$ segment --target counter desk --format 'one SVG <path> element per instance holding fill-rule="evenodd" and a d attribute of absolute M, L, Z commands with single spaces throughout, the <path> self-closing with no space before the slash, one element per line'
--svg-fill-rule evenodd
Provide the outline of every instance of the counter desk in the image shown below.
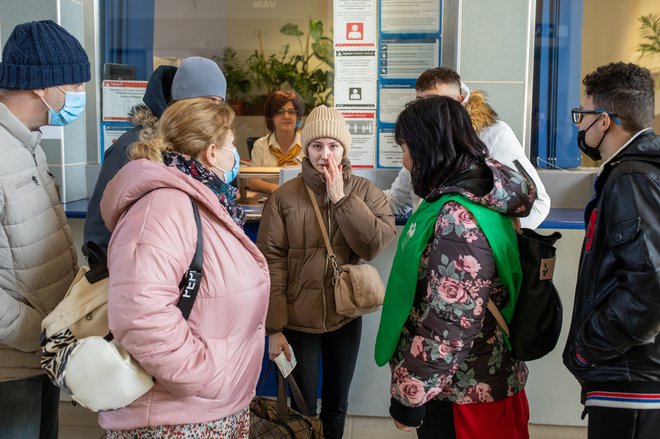
<path fill-rule="evenodd" d="M 530 405 L 530 422 L 541 424 L 568 425 L 586 425 L 586 421 L 580 420 L 581 409 L 579 385 L 562 364 L 561 354 L 565 343 L 571 316 L 580 249 L 584 234 L 583 214 L 581 209 L 553 209 L 540 228 L 541 233 L 561 232 L 563 237 L 557 244 L 557 261 L 554 280 L 562 300 L 564 311 L 562 332 L 557 347 L 544 358 L 527 363 L 530 373 L 526 389 Z M 349 415 L 389 417 L 389 367 L 378 368 L 373 360 L 374 346 L 379 320 L 379 313 L 374 313 L 363 317 L 363 329 L 361 346 L 349 400 Z M 64 204 L 80 259 L 83 260 L 80 252 L 83 236 L 83 226 L 87 208 L 87 199 Z M 396 239 L 370 263 L 378 269 L 384 280 L 388 279 L 396 247 Z M 248 214 L 245 232 L 252 240 L 256 240 L 262 205 L 246 206 Z M 268 382 L 261 393 L 273 396 L 275 387 Z M 405 223 L 405 218 L 397 218 L 397 237 Z M 268 359 L 264 354 L 264 365 Z"/>

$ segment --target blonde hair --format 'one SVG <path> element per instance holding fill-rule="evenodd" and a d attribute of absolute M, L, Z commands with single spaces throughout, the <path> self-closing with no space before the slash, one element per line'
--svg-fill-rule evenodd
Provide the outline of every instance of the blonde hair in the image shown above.
<path fill-rule="evenodd" d="M 131 159 L 145 158 L 154 161 L 162 162 L 164 153 L 172 151 L 184 154 L 194 159 L 211 144 L 221 145 L 232 130 L 232 126 L 235 116 L 234 112 L 228 104 L 204 97 L 179 100 L 168 107 L 157 122 L 155 131 L 151 137 L 142 133 L 140 139 L 131 145 L 128 154 Z"/>

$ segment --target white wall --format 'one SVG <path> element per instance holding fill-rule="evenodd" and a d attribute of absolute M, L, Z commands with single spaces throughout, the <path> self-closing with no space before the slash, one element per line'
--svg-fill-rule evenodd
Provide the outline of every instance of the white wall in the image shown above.
<path fill-rule="evenodd" d="M 526 138 L 526 121 L 528 114 L 526 100 L 532 97 L 526 95 L 530 79 L 528 75 L 529 59 L 528 45 L 530 32 L 532 27 L 530 12 L 530 8 L 534 1 L 506 0 L 493 1 L 487 0 L 463 0 L 460 31 L 460 55 L 459 72 L 463 81 L 472 89 L 484 89 L 487 93 L 489 102 L 498 113 L 501 119 L 509 124 L 520 141 L 528 149 Z"/>

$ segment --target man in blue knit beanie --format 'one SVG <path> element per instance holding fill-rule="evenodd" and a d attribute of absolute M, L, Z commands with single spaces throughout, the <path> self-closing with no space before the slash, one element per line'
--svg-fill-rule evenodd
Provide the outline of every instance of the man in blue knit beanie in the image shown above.
<path fill-rule="evenodd" d="M 84 83 L 90 80 L 90 67 L 88 58 L 80 43 L 67 31 L 52 21 L 36 21 L 16 26 L 4 45 L 0 67 L 0 195 L 0 224 L 2 228 L 0 235 L 0 438 L 58 438 L 59 391 L 45 376 L 40 366 L 40 322 L 63 298 L 77 271 L 76 252 L 54 181 L 49 172 L 45 155 L 39 144 L 41 137 L 40 127 L 46 125 L 66 125 L 81 115 L 85 107 Z"/>

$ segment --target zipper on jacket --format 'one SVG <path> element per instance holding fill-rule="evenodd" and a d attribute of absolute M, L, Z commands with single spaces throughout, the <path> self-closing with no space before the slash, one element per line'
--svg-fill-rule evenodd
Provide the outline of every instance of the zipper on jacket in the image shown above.
<path fill-rule="evenodd" d="M 326 257 L 324 273 L 324 278 L 322 283 L 323 287 L 323 304 L 324 308 L 323 317 L 323 328 L 327 333 L 327 327 L 326 323 L 327 317 L 327 304 L 325 292 L 325 276 L 327 275 L 328 265 L 328 258 Z M 327 229 L 328 233 L 328 238 L 329 242 L 332 242 L 330 215 L 329 198 L 326 196 L 325 202 L 328 220 L 328 225 Z M 333 270 L 332 276 L 334 276 L 334 272 Z"/>
<path fill-rule="evenodd" d="M 322 321 L 323 329 L 326 333 L 327 332 L 326 321 L 327 314 L 326 310 L 325 287 L 325 277 L 327 273 L 328 267 L 328 258 L 326 257 L 324 268 L 324 272 L 322 282 L 322 288 L 323 310 L 323 323 Z"/>
<path fill-rule="evenodd" d="M 22 188 L 31 183 L 35 184 L 35 185 L 39 186 L 39 184 L 38 180 L 36 176 L 32 176 L 20 182 L 16 183 L 15 188 L 18 189 Z"/>
<path fill-rule="evenodd" d="M 38 163 L 36 157 L 36 155 L 33 151 L 32 156 L 36 167 L 38 168 Z"/>

